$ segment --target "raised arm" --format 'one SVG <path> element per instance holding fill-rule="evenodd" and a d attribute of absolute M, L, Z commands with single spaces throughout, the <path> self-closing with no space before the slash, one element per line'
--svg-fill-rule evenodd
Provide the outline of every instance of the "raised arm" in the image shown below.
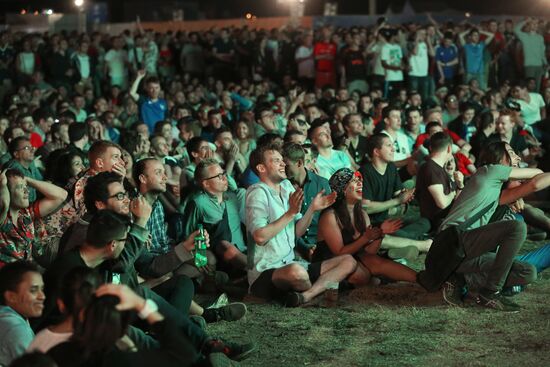
<path fill-rule="evenodd" d="M 60 187 L 45 181 L 37 180 L 26 176 L 27 184 L 34 188 L 44 196 L 44 198 L 40 199 L 39 204 L 40 216 L 44 217 L 50 214 L 56 210 L 66 199 L 68 195 L 67 191 Z"/>
<path fill-rule="evenodd" d="M 138 88 L 141 81 L 145 76 L 146 74 L 145 70 L 138 70 L 136 78 L 133 83 L 130 89 L 129 93 L 132 98 L 137 102 L 139 99 Z"/>

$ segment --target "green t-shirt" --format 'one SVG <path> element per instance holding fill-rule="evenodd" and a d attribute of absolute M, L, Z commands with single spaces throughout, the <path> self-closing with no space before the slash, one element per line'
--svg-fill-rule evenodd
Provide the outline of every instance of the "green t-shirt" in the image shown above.
<path fill-rule="evenodd" d="M 440 229 L 442 230 L 450 226 L 454 226 L 462 224 L 492 203 L 491 209 L 486 212 L 480 219 L 469 225 L 466 229 L 470 230 L 480 227 L 489 223 L 494 212 L 498 205 L 502 186 L 509 178 L 512 167 L 501 165 L 488 165 L 482 167 L 469 179 L 461 193 L 455 201 L 449 213 L 443 222 Z"/>

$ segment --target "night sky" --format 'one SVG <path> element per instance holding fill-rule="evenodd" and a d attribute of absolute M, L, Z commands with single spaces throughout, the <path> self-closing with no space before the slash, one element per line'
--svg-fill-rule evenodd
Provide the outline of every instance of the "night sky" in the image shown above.
<path fill-rule="evenodd" d="M 275 0 L 154 0 L 105 0 L 109 5 L 109 10 L 112 21 L 128 21 L 135 17 L 136 9 L 140 9 L 145 18 L 150 12 L 148 8 L 153 7 L 157 10 L 163 6 L 166 10 L 160 14 L 170 14 L 171 9 L 184 8 L 188 18 L 194 18 L 201 15 L 208 18 L 232 18 L 244 16 L 247 11 L 259 16 L 286 16 L 288 11 Z M 550 0 L 411 0 L 412 7 L 418 12 L 433 11 L 435 12 L 449 8 L 477 14 L 525 14 L 550 16 Z M 31 11 L 51 8 L 55 11 L 60 12 L 74 11 L 73 0 L 0 0 L 1 13 L 8 12 L 19 12 L 23 7 Z M 339 8 L 339 14 L 366 14 L 368 10 L 368 0 L 338 0 Z M 322 15 L 324 0 L 306 0 L 306 15 Z M 398 0 L 388 1 L 378 0 L 378 13 L 385 13 L 389 2 L 394 13 L 399 12 L 406 0 Z M 90 2 L 98 2 L 98 0 L 84 0 Z"/>

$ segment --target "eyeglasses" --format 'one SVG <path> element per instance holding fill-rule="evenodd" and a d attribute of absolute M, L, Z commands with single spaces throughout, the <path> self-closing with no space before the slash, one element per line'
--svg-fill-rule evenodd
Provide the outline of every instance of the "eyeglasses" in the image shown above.
<path fill-rule="evenodd" d="M 227 178 L 227 172 L 225 171 L 222 172 L 214 176 L 207 178 L 203 179 L 206 180 L 204 181 L 213 179 L 217 178 L 221 180 L 221 179 L 226 178 Z"/>
<path fill-rule="evenodd" d="M 300 119 L 298 119 L 296 120 L 299 125 L 302 126 L 303 126 L 308 124 L 306 120 Z"/>
<path fill-rule="evenodd" d="M 127 192 L 120 192 L 108 197 L 110 198 L 114 198 L 119 201 L 123 201 L 125 199 L 129 197 L 129 193 Z"/>
<path fill-rule="evenodd" d="M 33 146 L 27 146 L 23 147 L 17 150 L 19 151 L 28 150 L 26 151 L 31 151 L 35 149 Z"/>

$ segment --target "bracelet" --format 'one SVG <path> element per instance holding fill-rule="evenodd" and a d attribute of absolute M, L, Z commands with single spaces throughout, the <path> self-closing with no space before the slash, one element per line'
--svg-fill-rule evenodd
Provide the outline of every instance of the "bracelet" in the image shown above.
<path fill-rule="evenodd" d="M 150 299 L 146 299 L 145 302 L 144 306 L 141 311 L 138 312 L 138 317 L 141 319 L 146 319 L 152 314 L 158 311 L 158 307 L 156 303 L 154 301 Z"/>

